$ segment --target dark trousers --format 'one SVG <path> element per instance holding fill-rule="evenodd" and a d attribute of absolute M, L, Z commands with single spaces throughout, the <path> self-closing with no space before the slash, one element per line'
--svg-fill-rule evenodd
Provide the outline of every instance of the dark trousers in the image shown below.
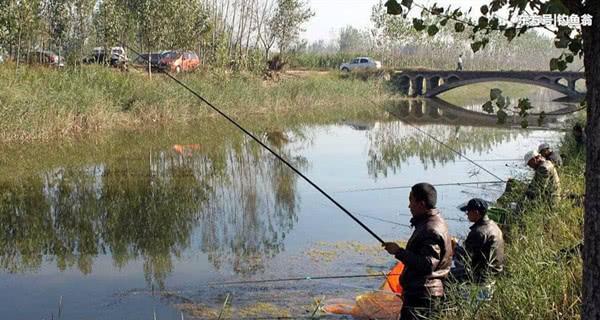
<path fill-rule="evenodd" d="M 400 320 L 416 320 L 429 319 L 438 311 L 441 300 L 442 297 L 434 297 L 412 296 L 406 295 L 403 299 L 403 306 L 401 312 Z"/>

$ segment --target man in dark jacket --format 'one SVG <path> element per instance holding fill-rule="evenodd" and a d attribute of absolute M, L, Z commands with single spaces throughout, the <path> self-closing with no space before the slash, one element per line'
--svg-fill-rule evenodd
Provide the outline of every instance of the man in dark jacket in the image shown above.
<path fill-rule="evenodd" d="M 401 319 L 424 319 L 430 317 L 444 295 L 443 280 L 448 276 L 452 259 L 452 251 L 451 238 L 448 233 L 448 226 L 435 206 L 437 201 L 437 193 L 434 187 L 427 183 L 419 183 L 412 187 L 409 197 L 409 208 L 412 214 L 411 225 L 415 228 L 405 248 L 401 248 L 394 242 L 384 243 L 385 250 L 404 263 L 405 268 L 400 281 L 403 288 L 403 305 L 401 313 Z"/>
<path fill-rule="evenodd" d="M 468 220 L 474 224 L 470 227 L 470 231 L 464 243 L 464 254 L 456 258 L 462 258 L 464 263 L 471 272 L 475 282 L 482 283 L 486 281 L 490 275 L 499 273 L 503 270 L 504 258 L 504 242 L 502 232 L 496 223 L 487 216 L 488 202 L 482 199 L 473 198 L 460 210 L 467 212 Z"/>

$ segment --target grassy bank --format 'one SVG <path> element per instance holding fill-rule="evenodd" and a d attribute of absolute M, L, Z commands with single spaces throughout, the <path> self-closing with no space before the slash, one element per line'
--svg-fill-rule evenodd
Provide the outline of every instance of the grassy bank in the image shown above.
<path fill-rule="evenodd" d="M 508 239 L 506 251 L 507 256 L 506 273 L 497 279 L 495 296 L 491 301 L 482 303 L 473 298 L 465 300 L 457 290 L 451 290 L 451 308 L 442 315 L 442 319 L 575 319 L 579 318 L 581 300 L 582 262 L 580 254 L 574 250 L 567 252 L 569 248 L 575 247 L 582 240 L 583 206 L 576 201 L 564 199 L 557 208 L 551 210 L 540 205 L 525 212 L 521 222 L 510 226 L 510 232 L 504 236 Z M 578 149 L 571 135 L 567 133 L 562 144 L 561 153 L 566 155 L 566 165 L 559 170 L 563 194 L 584 194 L 584 171 L 585 161 L 583 151 Z M 476 289 L 471 288 L 474 294 Z"/>
<path fill-rule="evenodd" d="M 215 117 L 214 113 L 183 89 L 159 74 L 150 76 L 139 72 L 122 73 L 112 69 L 94 66 L 86 66 L 82 68 L 59 70 L 22 66 L 16 74 L 14 65 L 4 63 L 0 68 L 0 133 L 0 142 L 17 142 L 60 139 L 119 129 L 133 130 L 150 127 L 179 125 Z M 195 73 L 180 75 L 181 79 L 218 107 L 236 118 L 251 122 L 255 119 L 283 124 L 296 121 L 339 118 L 339 112 L 369 118 L 381 112 L 368 105 L 362 97 L 368 94 L 375 98 L 382 85 L 377 81 L 363 81 L 356 79 L 341 79 L 337 73 L 327 73 L 304 75 L 285 75 L 276 81 L 265 81 L 261 78 L 248 74 L 229 75 L 199 71 Z"/>

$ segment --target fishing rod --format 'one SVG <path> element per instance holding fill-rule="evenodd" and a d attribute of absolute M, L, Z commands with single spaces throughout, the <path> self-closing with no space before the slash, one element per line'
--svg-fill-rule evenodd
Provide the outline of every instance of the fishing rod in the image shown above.
<path fill-rule="evenodd" d="M 351 193 L 356 192 L 375 191 L 386 190 L 401 189 L 405 189 L 412 188 L 412 186 L 405 185 L 403 186 L 398 186 L 384 187 L 374 188 L 352 189 L 333 192 L 336 193 Z M 450 186 L 465 186 L 483 184 L 491 184 L 495 185 L 505 183 L 500 181 L 485 181 L 481 182 L 461 182 L 453 183 L 431 184 L 435 187 Z"/>
<path fill-rule="evenodd" d="M 257 284 L 267 283 L 284 282 L 300 281 L 321 280 L 342 279 L 361 278 L 384 277 L 395 276 L 399 276 L 402 274 L 358 274 L 356 275 L 344 275 L 322 276 L 310 276 L 302 277 L 284 278 L 272 279 L 250 280 L 242 281 L 222 282 L 218 282 L 208 283 L 203 286 L 221 286 L 234 285 Z"/>
<path fill-rule="evenodd" d="M 469 158 L 459 151 L 456 150 L 447 144 L 441 141 L 435 137 L 419 127 L 414 125 L 408 121 L 402 120 L 405 123 L 417 130 L 431 139 L 457 154 L 465 159 L 469 162 L 478 167 L 497 179 L 502 182 L 506 182 L 506 181 L 487 169 L 477 163 Z M 372 104 L 377 107 L 382 107 L 367 97 L 363 97 Z"/>
<path fill-rule="evenodd" d="M 207 105 L 213 110 L 223 117 L 236 127 L 242 131 L 260 145 L 281 161 L 289 168 L 296 173 L 345 213 L 383 245 L 385 241 L 339 203 L 310 179 L 297 169 L 293 165 L 287 161 L 275 151 L 270 148 L 254 135 L 229 116 L 184 83 L 171 75 L 167 70 L 163 73 L 169 78 L 184 88 Z M 123 42 L 123 46 L 128 48 L 147 62 L 149 62 L 148 58 L 143 57 L 140 53 Z"/>

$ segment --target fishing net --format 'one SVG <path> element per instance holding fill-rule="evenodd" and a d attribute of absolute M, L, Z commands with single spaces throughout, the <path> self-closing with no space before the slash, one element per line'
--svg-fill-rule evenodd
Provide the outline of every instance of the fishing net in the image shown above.
<path fill-rule="evenodd" d="M 349 315 L 356 319 L 385 319 L 394 320 L 398 319 L 402 308 L 402 287 L 399 280 L 405 266 L 399 261 L 393 269 L 386 275 L 386 278 L 378 291 L 364 293 L 356 296 L 355 300 L 343 299 L 332 299 L 327 301 L 322 309 L 327 313 L 334 314 Z"/>

